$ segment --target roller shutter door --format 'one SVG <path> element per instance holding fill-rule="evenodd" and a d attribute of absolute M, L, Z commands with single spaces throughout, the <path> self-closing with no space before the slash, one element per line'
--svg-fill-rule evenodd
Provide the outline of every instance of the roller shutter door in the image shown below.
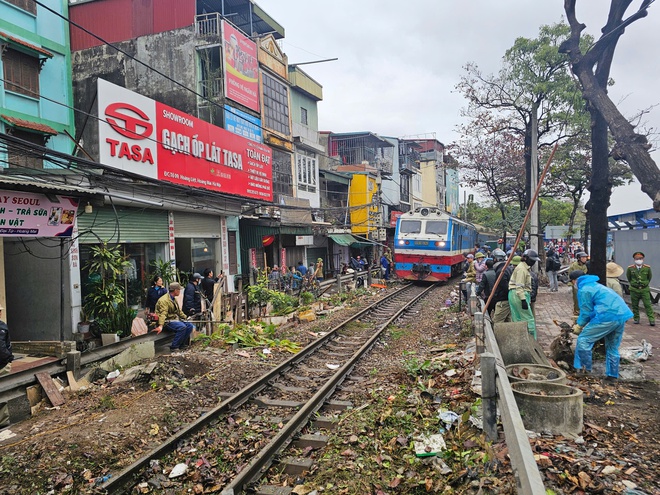
<path fill-rule="evenodd" d="M 221 230 L 220 217 L 216 215 L 208 215 L 200 213 L 182 212 L 174 212 L 174 227 L 175 237 L 192 238 L 204 238 L 213 237 L 217 238 L 221 237 Z"/>
<path fill-rule="evenodd" d="M 90 213 L 78 213 L 77 222 L 80 243 L 93 244 L 102 242 L 113 243 L 155 243 L 168 242 L 168 217 L 166 211 L 162 211 L 134 208 L 100 208 L 94 207 L 94 211 Z"/>

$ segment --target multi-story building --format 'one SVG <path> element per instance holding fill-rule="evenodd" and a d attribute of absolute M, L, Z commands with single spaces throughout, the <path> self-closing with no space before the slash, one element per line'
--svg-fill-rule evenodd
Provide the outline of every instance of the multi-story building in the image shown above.
<path fill-rule="evenodd" d="M 449 198 L 453 197 L 453 190 L 454 180 L 450 171 L 449 176 L 452 182 L 448 187 L 448 181 L 447 167 L 445 161 L 445 146 L 435 138 L 420 137 L 403 139 L 400 151 L 404 152 L 403 170 L 411 177 L 412 189 L 412 201 L 411 206 L 415 208 L 426 206 L 438 207 L 450 212 L 452 206 L 447 197 L 448 188 L 452 191 Z"/>
<path fill-rule="evenodd" d="M 229 291 L 234 288 L 233 279 L 250 269 L 249 245 L 241 246 L 240 216 L 268 217 L 279 228 L 279 212 L 271 206 L 273 200 L 292 195 L 292 143 L 286 61 L 275 41 L 284 36 L 284 29 L 251 0 L 213 3 L 193 0 L 168 0 L 156 3 L 125 0 L 96 0 L 71 3 L 71 19 L 86 30 L 71 28 L 76 105 L 92 116 L 80 114 L 77 119 L 77 139 L 85 153 L 106 166 L 100 179 L 109 192 L 104 204 L 95 205 L 94 215 L 82 215 L 78 221 L 83 262 L 91 244 L 104 240 L 119 242 L 136 267 L 132 275 L 144 282 L 155 260 L 169 261 L 183 272 L 202 271 L 206 268 L 227 275 Z M 252 233 L 260 248 L 271 226 Z"/>
<path fill-rule="evenodd" d="M 71 176 L 79 165 L 68 155 L 74 148 L 74 118 L 71 82 L 68 12 L 67 0 L 47 2 L 47 6 L 24 0 L 5 0 L 0 3 L 0 68 L 3 80 L 0 90 L 0 262 L 0 303 L 6 308 L 3 316 L 9 321 L 14 341 L 70 339 L 79 310 L 72 311 L 71 303 L 79 292 L 80 283 L 76 272 L 79 262 L 74 227 L 78 203 L 98 197 L 92 190 L 75 186 L 80 182 Z M 5 290 L 5 279 L 12 281 L 10 290 Z"/>

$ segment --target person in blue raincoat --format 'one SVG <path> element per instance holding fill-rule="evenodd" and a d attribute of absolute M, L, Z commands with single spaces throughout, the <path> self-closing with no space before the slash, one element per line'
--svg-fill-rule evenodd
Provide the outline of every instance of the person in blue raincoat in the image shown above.
<path fill-rule="evenodd" d="M 616 379 L 619 373 L 619 350 L 624 330 L 625 322 L 634 316 L 632 312 L 621 297 L 613 290 L 600 284 L 597 275 L 585 275 L 580 269 L 570 273 L 569 277 L 571 281 L 577 288 L 577 295 L 579 310 L 579 315 L 572 331 L 578 335 L 573 366 L 578 370 L 592 371 L 592 349 L 595 343 L 602 338 L 605 340 L 606 356 L 606 377 Z"/>

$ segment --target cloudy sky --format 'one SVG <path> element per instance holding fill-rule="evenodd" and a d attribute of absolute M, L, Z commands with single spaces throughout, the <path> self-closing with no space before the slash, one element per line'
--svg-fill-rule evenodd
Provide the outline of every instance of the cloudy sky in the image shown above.
<path fill-rule="evenodd" d="M 368 130 L 381 135 L 401 137 L 435 133 L 436 138 L 447 145 L 457 138 L 456 129 L 465 100 L 454 90 L 466 63 L 475 62 L 484 73 L 495 73 L 501 65 L 501 58 L 517 37 L 536 37 L 540 25 L 560 22 L 563 12 L 563 0 L 411 0 L 407 2 L 387 0 L 335 0 L 328 2 L 313 0 L 257 0 L 258 4 L 286 29 L 283 45 L 290 64 L 337 57 L 338 61 L 301 66 L 324 87 L 324 99 L 319 105 L 319 129 L 340 132 Z M 657 62 L 657 48 L 660 44 L 660 5 L 653 4 L 647 18 L 635 22 L 620 39 L 611 73 L 616 84 L 609 90 L 613 99 L 628 116 L 660 103 L 657 83 L 660 79 L 660 66 Z M 578 19 L 587 25 L 587 32 L 598 37 L 606 19 L 609 0 L 578 0 Z M 609 214 L 651 208 L 651 201 L 636 184 L 615 191 Z M 660 107 L 652 110 L 646 119 L 648 127 L 660 128 Z M 660 162 L 660 153 L 654 153 L 655 162 Z M 639 6 L 640 0 L 634 0 L 633 7 Z"/>

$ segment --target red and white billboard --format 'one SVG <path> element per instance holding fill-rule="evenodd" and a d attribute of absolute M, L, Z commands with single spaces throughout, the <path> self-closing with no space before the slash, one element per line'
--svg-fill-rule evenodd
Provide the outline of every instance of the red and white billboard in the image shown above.
<path fill-rule="evenodd" d="M 202 188 L 249 198 L 272 201 L 272 150 L 264 145 L 237 135 L 173 108 L 98 78 L 99 132 L 100 163 L 122 170 L 143 176 L 183 185 Z"/>
<path fill-rule="evenodd" d="M 259 99 L 258 70 L 257 45 L 238 30 L 225 21 L 222 21 L 223 51 L 225 74 L 225 96 L 255 111 L 260 112 Z"/>

